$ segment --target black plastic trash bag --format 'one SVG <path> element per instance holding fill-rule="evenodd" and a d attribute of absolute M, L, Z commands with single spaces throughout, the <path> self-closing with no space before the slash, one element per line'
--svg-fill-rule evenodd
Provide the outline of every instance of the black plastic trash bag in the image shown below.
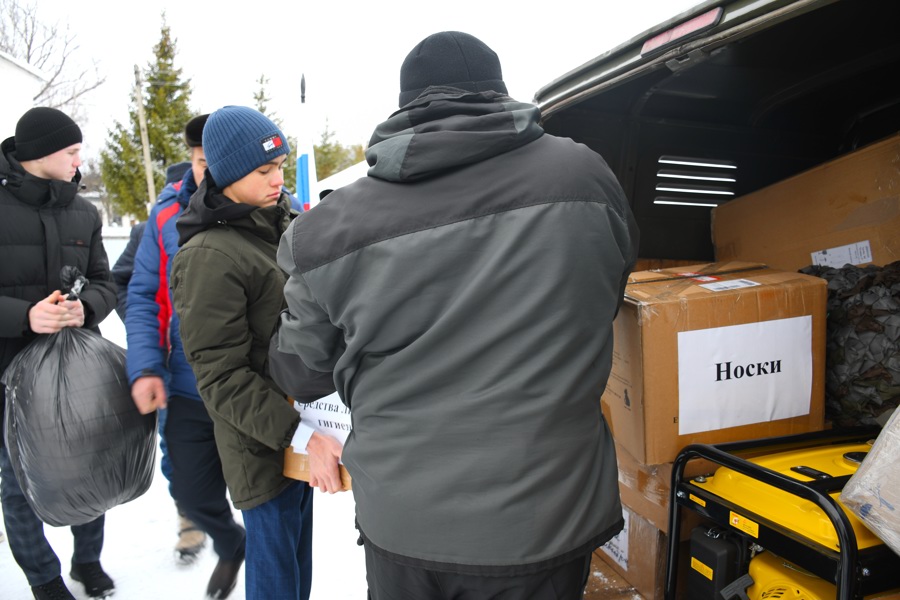
<path fill-rule="evenodd" d="M 113 507 L 141 496 L 151 485 L 155 460 L 156 413 L 141 416 L 133 403 L 125 369 L 125 350 L 90 330 L 68 327 L 55 334 L 41 335 L 16 356 L 3 375 L 7 401 L 5 419 L 6 445 L 16 477 L 31 507 L 44 522 L 56 526 L 80 525 L 92 521 Z"/>

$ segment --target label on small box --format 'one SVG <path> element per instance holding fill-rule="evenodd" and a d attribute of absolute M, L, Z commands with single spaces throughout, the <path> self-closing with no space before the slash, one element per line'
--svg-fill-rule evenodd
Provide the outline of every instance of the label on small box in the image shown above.
<path fill-rule="evenodd" d="M 618 534 L 601 547 L 601 550 L 613 559 L 623 570 L 627 571 L 629 562 L 629 532 L 630 512 L 623 505 L 623 511 L 624 527 Z"/>
<path fill-rule="evenodd" d="M 310 403 L 304 404 L 297 403 L 296 407 L 301 416 L 302 422 L 310 426 L 316 431 L 326 434 L 336 439 L 343 445 L 346 441 L 352 428 L 350 410 L 342 402 L 339 396 L 336 392 Z"/>
<path fill-rule="evenodd" d="M 811 258 L 814 265 L 836 268 L 840 268 L 847 264 L 858 265 L 869 263 L 873 261 L 873 257 L 871 247 L 868 239 L 860 242 L 834 248 L 827 249 L 811 253 Z"/>
<path fill-rule="evenodd" d="M 726 291 L 731 290 L 759 286 L 760 284 L 751 280 L 743 279 L 736 279 L 738 280 L 725 281 L 703 284 L 698 286 L 714 292 Z"/>
<path fill-rule="evenodd" d="M 301 404 L 292 400 L 295 410 L 300 413 L 303 422 L 319 433 L 331 436 L 343 445 L 352 429 L 350 411 L 342 402 L 338 394 L 334 393 L 307 404 Z M 305 451 L 295 452 L 294 447 L 290 446 L 284 450 L 284 465 L 283 474 L 287 477 L 309 482 L 310 478 L 310 471 L 309 456 Z M 351 477 L 341 461 L 339 461 L 339 471 L 343 491 L 352 489 Z"/>

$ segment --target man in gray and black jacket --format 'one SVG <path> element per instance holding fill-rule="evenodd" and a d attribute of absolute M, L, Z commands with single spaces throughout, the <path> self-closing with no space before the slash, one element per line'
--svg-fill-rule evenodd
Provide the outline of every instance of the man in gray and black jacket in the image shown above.
<path fill-rule="evenodd" d="M 296 219 L 281 239 L 277 261 L 290 277 L 285 289 L 287 304 L 271 354 L 271 369 L 281 388 L 302 400 L 307 382 L 331 372 L 337 391 L 351 411 L 353 429 L 341 457 L 352 477 L 359 529 L 365 544 L 369 590 L 373 599 L 400 597 L 433 598 L 582 598 L 592 552 L 623 528 L 614 445 L 600 409 L 600 397 L 611 368 L 612 324 L 637 253 L 638 231 L 624 193 L 603 159 L 585 146 L 542 132 L 538 107 L 509 98 L 496 54 L 478 39 L 460 32 L 443 32 L 427 37 L 410 52 L 401 69 L 400 109 L 375 129 L 367 151 L 368 177 L 331 193 L 318 207 Z M 311 475 L 326 492 L 339 489 L 334 464 Z"/>

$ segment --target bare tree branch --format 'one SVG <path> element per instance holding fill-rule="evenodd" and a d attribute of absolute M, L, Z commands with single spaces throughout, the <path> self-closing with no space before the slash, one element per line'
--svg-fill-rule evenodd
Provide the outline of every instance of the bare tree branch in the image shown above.
<path fill-rule="evenodd" d="M 36 105 L 65 108 L 72 112 L 78 112 L 80 99 L 86 94 L 96 89 L 105 82 L 105 77 L 101 75 L 95 60 L 90 68 L 80 67 L 74 59 L 80 48 L 68 25 L 61 26 L 57 23 L 48 24 L 41 21 L 38 15 L 36 3 L 25 4 L 17 0 L 0 0 L 0 50 L 26 63 L 40 71 L 46 78 L 46 82 L 33 100 Z"/>

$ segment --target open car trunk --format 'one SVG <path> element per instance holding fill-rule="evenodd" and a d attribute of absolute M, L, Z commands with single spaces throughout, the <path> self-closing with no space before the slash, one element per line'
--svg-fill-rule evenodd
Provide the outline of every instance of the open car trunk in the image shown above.
<path fill-rule="evenodd" d="M 712 0 L 699 5 L 579 67 L 540 89 L 533 100 L 542 110 L 545 130 L 586 144 L 605 157 L 626 190 L 641 230 L 640 257 L 703 261 L 715 260 L 709 222 L 712 208 L 843 155 L 900 131 L 900 3 L 893 0 L 786 0 L 732 1 Z"/>

